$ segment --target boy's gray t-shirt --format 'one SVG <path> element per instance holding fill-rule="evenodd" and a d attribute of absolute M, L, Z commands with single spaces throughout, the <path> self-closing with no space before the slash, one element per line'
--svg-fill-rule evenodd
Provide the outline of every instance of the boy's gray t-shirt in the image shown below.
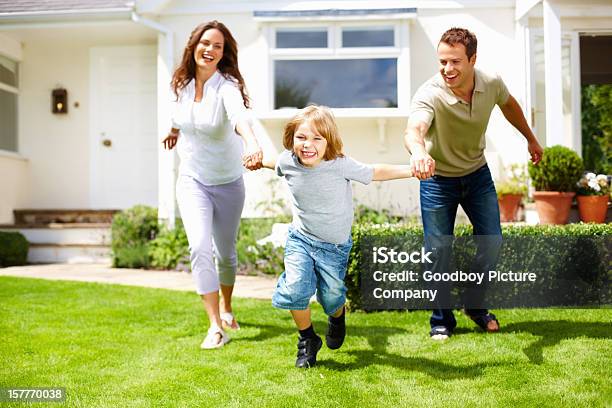
<path fill-rule="evenodd" d="M 293 227 L 305 235 L 317 240 L 337 244 L 343 243 L 349 240 L 353 218 L 353 207 L 351 181 L 357 181 L 363 184 L 369 184 L 372 180 L 374 171 L 372 166 L 364 164 L 347 157 L 342 157 L 329 161 L 322 161 L 318 166 L 311 168 L 303 166 L 291 151 L 285 150 L 279 155 L 276 165 L 276 171 L 279 176 L 284 177 L 288 185 L 292 197 Z"/>

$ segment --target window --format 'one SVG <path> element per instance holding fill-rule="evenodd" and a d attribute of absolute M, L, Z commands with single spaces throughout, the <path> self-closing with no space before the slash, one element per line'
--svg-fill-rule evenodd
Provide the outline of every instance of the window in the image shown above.
<path fill-rule="evenodd" d="M 272 27 L 272 64 L 274 97 L 273 102 L 274 109 L 291 108 L 301 108 L 311 103 L 326 105 L 335 108 L 398 108 L 398 87 L 399 25 L 395 23 L 368 23 L 330 23 L 326 26 L 304 23 L 292 26 L 280 25 Z"/>
<path fill-rule="evenodd" d="M 342 29 L 342 47 L 375 47 L 394 46 L 394 32 L 393 27 L 386 27 L 369 27 L 365 28 L 361 27 L 347 27 Z"/>
<path fill-rule="evenodd" d="M 17 103 L 18 91 L 17 62 L 11 60 L 0 55 L 0 124 L 0 150 L 17 151 Z"/>
<path fill-rule="evenodd" d="M 294 29 L 292 28 L 276 29 L 276 48 L 326 48 L 328 44 L 328 34 L 326 28 L 300 28 Z"/>

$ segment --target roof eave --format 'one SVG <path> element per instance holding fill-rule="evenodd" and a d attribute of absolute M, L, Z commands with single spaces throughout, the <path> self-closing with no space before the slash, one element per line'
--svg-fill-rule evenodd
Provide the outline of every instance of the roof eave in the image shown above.
<path fill-rule="evenodd" d="M 71 10 L 41 11 L 10 13 L 0 13 L 0 30 L 5 24 L 16 23 L 22 24 L 33 23 L 88 21 L 107 20 L 116 20 L 131 19 L 132 7 L 124 7 L 120 8 L 91 9 Z"/>

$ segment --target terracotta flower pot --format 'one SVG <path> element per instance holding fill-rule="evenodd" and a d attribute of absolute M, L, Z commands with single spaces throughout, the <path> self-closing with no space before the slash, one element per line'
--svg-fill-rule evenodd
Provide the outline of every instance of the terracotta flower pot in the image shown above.
<path fill-rule="evenodd" d="M 522 198 L 522 194 L 505 194 L 498 198 L 499 207 L 500 211 L 500 218 L 502 222 L 511 222 L 517 220 L 517 212 Z"/>
<path fill-rule="evenodd" d="M 562 192 L 536 191 L 534 194 L 534 198 L 538 215 L 539 216 L 540 224 L 566 224 L 569 218 L 569 214 L 573 197 L 575 196 L 575 192 Z"/>
<path fill-rule="evenodd" d="M 608 205 L 608 195 L 592 196 L 577 196 L 580 219 L 584 222 L 592 222 L 601 223 L 605 222 Z"/>

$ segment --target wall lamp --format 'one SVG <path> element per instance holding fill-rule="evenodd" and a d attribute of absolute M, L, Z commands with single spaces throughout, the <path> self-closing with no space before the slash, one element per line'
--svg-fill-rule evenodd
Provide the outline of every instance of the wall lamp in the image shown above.
<path fill-rule="evenodd" d="M 55 114 L 64 114 L 68 113 L 68 99 L 67 90 L 62 88 L 52 90 L 52 112 Z"/>

